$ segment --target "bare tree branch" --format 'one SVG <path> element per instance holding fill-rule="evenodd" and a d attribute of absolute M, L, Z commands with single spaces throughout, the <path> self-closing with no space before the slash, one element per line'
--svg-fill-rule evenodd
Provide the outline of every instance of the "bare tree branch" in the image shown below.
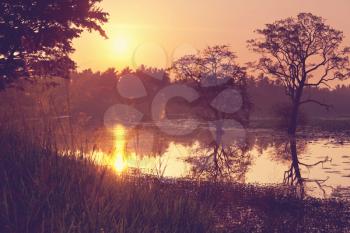
<path fill-rule="evenodd" d="M 334 106 L 330 105 L 329 105 L 321 102 L 317 100 L 311 99 L 306 99 L 308 100 L 301 101 L 300 104 L 301 105 L 308 103 L 314 103 L 326 108 L 328 110 Z"/>

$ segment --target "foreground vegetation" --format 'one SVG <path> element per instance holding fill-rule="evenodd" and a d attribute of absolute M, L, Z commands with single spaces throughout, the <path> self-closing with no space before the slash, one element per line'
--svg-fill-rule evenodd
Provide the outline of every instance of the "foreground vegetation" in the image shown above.
<path fill-rule="evenodd" d="M 0 206 L 1 210 L 0 217 L 0 232 L 60 232 L 64 233 L 73 232 L 134 232 L 213 232 L 210 212 L 198 202 L 185 195 L 178 195 L 170 189 L 163 189 L 151 182 L 143 182 L 139 179 L 129 179 L 125 177 L 119 177 L 107 168 L 99 167 L 90 160 L 69 156 L 60 156 L 50 150 L 53 148 L 39 148 L 30 144 L 26 144 L 15 135 L 7 136 L 6 140 L 1 140 L 0 173 Z"/>
<path fill-rule="evenodd" d="M 200 183 L 188 180 L 170 180 L 144 176 L 118 175 L 108 168 L 96 165 L 92 160 L 77 156 L 58 154 L 53 146 L 43 144 L 39 145 L 21 138 L 15 133 L 1 133 L 0 142 L 0 232 L 85 232 L 182 232 L 324 232 L 348 232 L 350 224 L 348 204 L 337 200 L 299 199 L 292 188 L 284 187 L 265 187 L 250 185 L 203 182 Z"/>

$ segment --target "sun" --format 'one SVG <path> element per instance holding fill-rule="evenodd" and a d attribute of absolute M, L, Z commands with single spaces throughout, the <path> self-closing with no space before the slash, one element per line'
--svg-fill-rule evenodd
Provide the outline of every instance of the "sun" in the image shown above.
<path fill-rule="evenodd" d="M 120 35 L 113 40 L 113 44 L 114 50 L 117 54 L 118 55 L 124 55 L 128 53 L 129 48 L 130 44 L 128 38 L 126 36 Z"/>

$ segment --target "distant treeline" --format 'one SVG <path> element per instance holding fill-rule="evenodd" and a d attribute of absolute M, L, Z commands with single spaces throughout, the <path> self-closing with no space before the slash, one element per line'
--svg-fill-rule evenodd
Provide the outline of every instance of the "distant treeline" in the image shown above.
<path fill-rule="evenodd" d="M 72 115 L 74 119 L 85 122 L 87 126 L 99 126 L 103 121 L 104 114 L 109 107 L 117 103 L 132 105 L 140 111 L 145 114 L 146 119 L 149 117 L 152 100 L 161 88 L 170 85 L 172 81 L 167 72 L 153 68 L 148 68 L 142 67 L 137 70 L 126 69 L 119 71 L 111 68 L 103 72 L 94 72 L 90 70 L 86 70 L 72 74 L 69 80 L 60 78 L 52 80 L 46 79 L 39 80 L 33 85 L 24 81 L 22 91 L 18 91 L 11 88 L 1 93 L 1 108 L 8 110 L 2 112 L 8 114 L 11 110 L 13 114 L 25 114 L 27 119 L 34 119 L 46 115 L 52 117 Z M 279 118 L 283 117 L 283 110 L 288 108 L 290 101 L 285 94 L 284 87 L 276 81 L 261 76 L 257 78 L 247 78 L 246 86 L 250 103 L 250 119 L 265 118 Z M 329 110 L 317 104 L 310 103 L 303 106 L 302 110 L 303 114 L 309 119 L 314 118 L 331 118 L 350 117 L 350 109 L 349 105 L 350 95 L 350 86 L 339 85 L 332 89 L 324 88 L 310 88 L 305 90 L 305 99 L 310 95 L 314 99 L 332 106 Z M 134 74 L 139 78 L 144 86 L 147 96 L 134 100 L 125 99 L 118 93 L 117 86 L 118 81 L 123 74 Z M 168 111 L 172 114 L 179 115 L 183 112 L 188 112 L 192 106 L 186 105 L 186 101 L 178 99 L 177 102 L 172 104 L 173 108 Z M 179 103 L 184 103 L 180 107 Z M 159 75 L 163 76 L 160 80 Z"/>
<path fill-rule="evenodd" d="M 327 109 L 326 107 L 313 103 L 309 103 L 303 106 L 302 107 L 302 112 L 308 118 L 329 118 L 350 117 L 350 85 L 336 85 L 333 89 L 325 88 L 307 88 L 304 93 L 305 99 L 310 98 L 331 106 Z M 248 90 L 253 106 L 251 114 L 252 117 L 277 117 L 280 109 L 286 106 L 288 106 L 290 101 L 286 95 L 285 90 L 281 83 L 261 76 L 261 77 L 253 79 L 249 79 L 248 84 Z"/>
<path fill-rule="evenodd" d="M 158 73 L 161 71 L 154 69 L 147 69 L 143 68 L 136 71 L 135 72 L 127 69 L 119 73 L 112 69 L 102 72 L 93 72 L 89 69 L 72 75 L 71 91 L 77 112 L 85 112 L 91 115 L 103 112 L 102 109 L 116 102 L 121 103 L 128 102 L 118 94 L 116 87 L 120 75 L 127 73 L 134 73 L 140 78 L 147 92 L 147 96 L 136 101 L 139 106 L 143 108 L 143 112 L 150 108 L 149 104 L 151 103 L 154 96 L 161 88 L 170 84 L 171 80 L 165 71 L 162 81 L 152 77 L 152 73 Z M 280 82 L 261 76 L 259 78 L 247 78 L 247 86 L 251 109 L 250 118 L 274 118 L 280 117 L 280 111 L 289 105 L 290 101 L 286 95 L 285 90 Z M 350 85 L 338 85 L 331 89 L 327 88 L 309 88 L 305 90 L 305 98 L 311 98 L 332 106 L 328 109 L 313 102 L 303 106 L 302 111 L 309 118 L 327 118 L 350 117 Z"/>

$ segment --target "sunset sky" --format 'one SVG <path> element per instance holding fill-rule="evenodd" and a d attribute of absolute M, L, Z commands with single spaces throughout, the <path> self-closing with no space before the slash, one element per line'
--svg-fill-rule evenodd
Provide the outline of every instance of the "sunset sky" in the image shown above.
<path fill-rule="evenodd" d="M 172 0 L 104 0 L 100 6 L 110 14 L 110 22 L 104 26 L 110 39 L 104 39 L 96 33 L 83 33 L 82 37 L 74 41 L 76 51 L 73 55 L 73 59 L 77 62 L 79 70 L 90 68 L 94 70 L 104 70 L 110 67 L 121 68 L 125 66 L 136 67 L 142 64 L 161 67 L 168 66 L 173 59 L 184 54 L 192 53 L 208 45 L 223 44 L 230 44 L 238 57 L 238 62 L 242 64 L 248 61 L 254 60 L 256 56 L 246 48 L 246 40 L 254 38 L 254 30 L 263 27 L 265 23 L 268 23 L 291 16 L 295 16 L 300 12 L 309 12 L 324 17 L 328 23 L 337 29 L 343 30 L 346 36 L 345 42 L 350 46 L 350 22 L 349 18 L 350 6 L 350 1 L 346 0 L 291 0 L 287 1 L 275 0 L 247 0 L 243 1 L 233 0 Z"/>

